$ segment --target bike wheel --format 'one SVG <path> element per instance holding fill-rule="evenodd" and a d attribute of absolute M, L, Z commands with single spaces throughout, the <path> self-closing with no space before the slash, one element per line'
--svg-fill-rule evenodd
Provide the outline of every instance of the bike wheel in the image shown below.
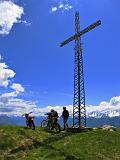
<path fill-rule="evenodd" d="M 61 129 L 60 125 L 58 124 L 54 127 L 54 131 L 58 133 L 60 133 Z"/>
<path fill-rule="evenodd" d="M 48 122 L 45 120 L 44 119 L 41 123 L 41 127 L 46 128 L 47 128 Z"/>

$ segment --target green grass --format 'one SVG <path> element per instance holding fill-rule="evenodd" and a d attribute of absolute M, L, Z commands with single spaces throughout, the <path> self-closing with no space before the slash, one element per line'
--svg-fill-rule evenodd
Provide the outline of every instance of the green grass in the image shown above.
<path fill-rule="evenodd" d="M 59 134 L 49 133 L 43 130 L 42 128 L 38 127 L 35 131 L 28 129 L 24 129 L 23 127 L 11 126 L 0 126 L 0 160 L 66 160 L 116 160 L 120 160 L 120 131 L 108 131 L 98 130 L 86 132 L 78 133 L 63 133 L 63 132 Z"/>

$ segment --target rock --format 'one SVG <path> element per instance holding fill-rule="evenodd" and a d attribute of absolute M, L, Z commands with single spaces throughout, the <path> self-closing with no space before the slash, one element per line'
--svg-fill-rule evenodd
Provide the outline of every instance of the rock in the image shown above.
<path fill-rule="evenodd" d="M 109 125 L 102 125 L 104 126 L 100 127 L 100 129 L 105 130 L 111 131 L 115 131 L 117 128 L 113 126 Z"/>
<path fill-rule="evenodd" d="M 98 129 L 99 128 L 95 128 L 94 126 L 93 131 Z"/>

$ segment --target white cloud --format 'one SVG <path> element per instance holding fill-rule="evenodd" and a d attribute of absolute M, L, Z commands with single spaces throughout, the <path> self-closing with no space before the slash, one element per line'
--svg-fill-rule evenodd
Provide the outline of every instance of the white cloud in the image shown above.
<path fill-rule="evenodd" d="M 59 9 L 65 7 L 63 6 L 65 5 L 61 4 L 57 7 L 59 7 Z"/>
<path fill-rule="evenodd" d="M 5 110 L 0 111 L 0 115 L 16 116 L 20 116 L 24 114 L 25 113 L 34 112 L 32 113 L 36 116 L 43 116 L 52 109 L 54 109 L 58 112 L 59 116 L 62 114 L 63 106 L 49 106 L 43 107 L 37 106 L 36 102 L 26 101 L 25 100 L 16 98 L 14 93 L 11 93 L 12 96 L 10 98 L 10 92 L 7 96 L 7 94 L 0 97 L 0 110 L 3 109 Z M 89 117 L 101 117 L 103 114 L 110 117 L 119 116 L 120 116 L 120 95 L 119 97 L 115 97 L 111 98 L 109 102 L 105 102 L 105 101 L 100 103 L 100 105 L 96 106 L 91 105 L 87 106 L 86 105 L 87 115 Z M 73 106 L 71 105 L 66 106 L 66 107 L 69 111 L 69 112 L 72 117 Z M 117 101 L 116 105 L 111 105 L 111 100 L 113 99 Z M 9 112 L 7 111 L 6 113 L 6 110 L 9 110 Z M 119 98 L 119 102 L 118 104 L 118 100 Z"/>
<path fill-rule="evenodd" d="M 104 115 L 104 116 L 108 116 L 111 117 L 120 116 L 120 96 L 116 97 L 112 97 L 109 102 L 104 101 L 102 102 L 97 106 L 90 106 L 86 107 L 87 113 L 88 116 L 91 117 L 100 117 Z"/>
<path fill-rule="evenodd" d="M 17 83 L 13 83 L 13 84 L 10 88 L 14 90 L 14 91 L 6 93 L 3 93 L 0 97 L 0 104 L 3 103 L 5 107 L 7 104 L 8 106 L 8 102 L 10 106 L 11 99 L 15 101 L 16 101 L 16 96 L 17 98 L 20 93 L 25 91 L 25 90 L 22 86 L 22 85 Z"/>
<path fill-rule="evenodd" d="M 25 20 L 22 20 L 21 23 L 22 23 L 29 27 L 29 25 L 30 27 L 32 23 Z"/>
<path fill-rule="evenodd" d="M 7 87 L 9 83 L 9 79 L 13 78 L 15 75 L 16 73 L 12 70 L 7 68 L 9 67 L 4 63 L 0 63 L 0 86 L 5 87 Z"/>
<path fill-rule="evenodd" d="M 56 6 L 54 6 L 51 8 L 51 12 L 55 12 L 60 10 L 61 11 L 68 11 L 72 9 L 74 7 L 67 2 L 66 4 L 62 3 L 60 3 Z"/>
<path fill-rule="evenodd" d="M 71 5 L 67 4 L 65 5 L 64 5 L 63 9 L 65 10 L 69 10 L 73 8 Z"/>
<path fill-rule="evenodd" d="M 111 98 L 110 103 L 111 106 L 115 106 L 120 104 L 120 95 L 119 97 L 115 97 Z"/>
<path fill-rule="evenodd" d="M 54 12 L 55 12 L 59 9 L 56 7 L 52 7 L 51 11 Z"/>
<path fill-rule="evenodd" d="M 37 107 L 35 103 L 33 102 L 34 103 L 27 101 L 26 101 L 22 99 L 12 98 L 8 98 L 6 102 L 5 100 L 5 104 L 4 101 L 2 106 L 2 102 L 0 106 L 0 111 L 2 108 L 2 112 L 1 110 L 0 115 L 15 116 L 21 116 L 26 113 L 28 113 L 32 111 L 35 111 Z M 9 111 L 6 111 L 7 110 Z"/>
<path fill-rule="evenodd" d="M 0 54 L 0 62 L 2 60 L 2 56 Z"/>
<path fill-rule="evenodd" d="M 13 83 L 13 84 L 10 88 L 14 90 L 13 92 L 3 93 L 0 97 L 0 99 L 1 101 L 5 99 L 8 101 L 9 101 L 10 97 L 11 98 L 17 97 L 20 93 L 25 91 L 25 90 L 22 86 L 22 85 L 17 83 Z M 7 100 L 7 99 L 8 99 L 9 100 Z"/>
<path fill-rule="evenodd" d="M 58 111 L 59 116 L 61 115 L 63 106 L 49 106 L 41 108 L 40 107 L 36 105 L 36 102 L 26 101 L 22 99 L 13 98 L 3 99 L 0 98 L 0 111 L 2 108 L 2 112 L 1 110 L 0 115 L 15 116 L 21 116 L 26 113 L 33 112 L 32 114 L 35 116 L 45 116 L 45 113 L 50 112 L 51 109 L 54 109 Z M 67 107 L 71 114 L 72 110 L 72 106 L 67 106 Z M 6 112 L 6 110 L 9 110 L 9 112 Z"/>
<path fill-rule="evenodd" d="M 6 63 L 0 63 L 0 86 L 4 87 L 8 87 L 6 88 L 12 92 L 2 93 L 4 94 L 0 95 L 0 114 L 15 115 L 19 115 L 25 111 L 29 110 L 31 106 L 33 107 L 32 103 L 29 102 L 29 103 L 21 99 L 17 99 L 17 98 L 20 93 L 25 91 L 24 87 L 21 84 L 17 83 L 13 83 L 10 87 L 9 83 L 13 82 L 11 81 L 14 77 L 16 73 L 12 70 L 7 67 Z M 10 90 L 12 89 L 13 91 Z M 22 108 L 22 112 L 21 110 Z"/>
<path fill-rule="evenodd" d="M 16 23 L 20 23 L 22 22 L 21 19 L 22 14 L 24 14 L 24 10 L 23 7 L 21 7 L 9 0 L 10 1 L 6 1 L 0 0 L 0 33 L 1 35 L 5 35 L 9 34 L 9 33 L 12 28 L 15 22 Z"/>
<path fill-rule="evenodd" d="M 18 93 L 16 92 L 8 92 L 10 93 L 6 93 L 2 94 L 0 98 L 3 99 L 7 98 L 6 99 L 13 97 L 17 97 L 18 95 Z"/>
<path fill-rule="evenodd" d="M 63 106 L 51 106 L 43 107 L 37 106 L 36 102 L 26 101 L 22 99 L 18 99 L 18 96 L 20 93 L 25 91 L 24 87 L 20 84 L 18 83 L 13 83 L 10 87 L 9 84 L 14 77 L 16 73 L 7 66 L 6 63 L 0 63 L 0 86 L 4 87 L 8 87 L 8 89 L 13 90 L 12 92 L 4 93 L 0 96 L 0 116 L 1 114 L 10 115 L 15 115 L 20 116 L 25 113 L 27 113 L 33 111 L 36 116 L 42 116 L 47 112 L 49 112 L 53 107 L 57 112 L 58 110 L 59 115 L 61 115 Z M 104 101 L 99 104 L 98 106 L 90 105 L 86 106 L 87 116 L 90 117 L 101 117 L 101 115 L 105 115 L 110 117 L 119 116 L 120 116 L 120 96 L 116 96 L 118 97 L 112 97 L 109 102 Z M 66 106 L 72 116 L 73 106 L 71 105 L 67 105 L 69 106 Z"/>
<path fill-rule="evenodd" d="M 15 83 L 14 82 L 10 88 L 14 90 L 19 93 L 20 92 L 24 92 L 26 90 L 24 88 L 21 84 Z"/>

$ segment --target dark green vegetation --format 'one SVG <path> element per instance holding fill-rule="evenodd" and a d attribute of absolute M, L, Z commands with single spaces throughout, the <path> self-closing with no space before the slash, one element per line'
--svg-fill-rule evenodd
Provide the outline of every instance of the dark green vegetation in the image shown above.
<path fill-rule="evenodd" d="M 0 160 L 54 160 L 106 160 L 120 160 L 120 131 L 110 131 L 96 130 L 87 132 L 77 133 L 71 134 L 73 133 L 63 133 L 57 134 L 53 133 L 49 133 L 40 128 L 36 128 L 36 131 L 35 131 L 28 129 L 24 129 L 23 127 L 11 126 L 0 126 Z"/>

